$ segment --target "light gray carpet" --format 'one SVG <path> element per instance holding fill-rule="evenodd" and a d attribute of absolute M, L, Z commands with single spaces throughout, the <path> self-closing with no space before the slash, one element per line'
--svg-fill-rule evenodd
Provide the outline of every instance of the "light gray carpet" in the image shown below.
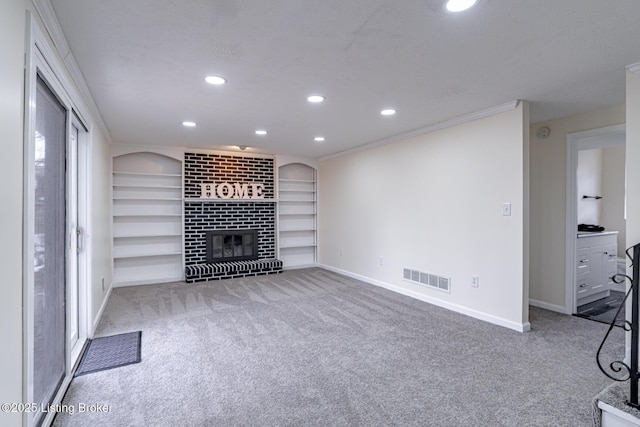
<path fill-rule="evenodd" d="M 114 289 L 99 327 L 97 336 L 142 329 L 145 340 L 141 363 L 73 379 L 63 404 L 95 403 L 110 405 L 109 413 L 58 414 L 54 426 L 414 426 L 590 426 L 592 399 L 611 382 L 596 369 L 595 352 L 607 328 L 605 324 L 531 308 L 532 332 L 520 333 L 467 317 L 324 270 L 315 268 L 267 276 L 190 284 L 178 283 Z M 623 357 L 623 330 L 616 327 L 607 353 Z"/>

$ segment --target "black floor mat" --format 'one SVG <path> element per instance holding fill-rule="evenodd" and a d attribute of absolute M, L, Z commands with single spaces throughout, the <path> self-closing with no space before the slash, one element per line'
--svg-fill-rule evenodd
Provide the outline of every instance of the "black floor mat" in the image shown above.
<path fill-rule="evenodd" d="M 616 326 L 623 326 L 625 319 L 625 310 L 624 306 L 616 316 L 617 311 L 621 304 L 624 298 L 624 292 L 612 291 L 609 297 L 578 307 L 576 316 L 603 323 L 610 324 L 615 319 Z"/>
<path fill-rule="evenodd" d="M 79 376 L 95 372 L 111 369 L 122 366 L 138 363 L 141 361 L 141 331 L 132 332 L 105 337 L 96 338 L 90 341 L 84 353 L 74 376 Z"/>

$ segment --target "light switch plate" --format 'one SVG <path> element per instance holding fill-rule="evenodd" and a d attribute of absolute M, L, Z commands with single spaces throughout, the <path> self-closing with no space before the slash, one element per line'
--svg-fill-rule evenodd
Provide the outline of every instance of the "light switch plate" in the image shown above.
<path fill-rule="evenodd" d="M 505 216 L 511 216 L 511 204 L 510 202 L 506 202 L 502 204 L 502 215 Z"/>

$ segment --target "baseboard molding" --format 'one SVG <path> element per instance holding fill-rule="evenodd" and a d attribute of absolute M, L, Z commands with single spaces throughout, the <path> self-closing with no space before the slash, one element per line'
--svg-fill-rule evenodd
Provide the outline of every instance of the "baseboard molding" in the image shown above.
<path fill-rule="evenodd" d="M 604 427 L 629 427 L 640 426 L 640 420 L 631 414 L 624 412 L 602 401 L 598 401 L 597 405 L 601 412 L 601 425 Z"/>
<path fill-rule="evenodd" d="M 529 298 L 529 305 L 540 308 L 564 314 L 567 314 L 564 306 L 562 306 L 541 301 Z"/>
<path fill-rule="evenodd" d="M 406 296 L 431 304 L 462 314 L 493 324 L 520 332 L 528 332 L 531 328 L 530 322 L 519 323 L 465 307 L 454 304 L 413 291 L 394 285 L 364 276 L 348 271 L 322 264 L 318 264 L 319 267 L 377 286 L 381 287 Z"/>
<path fill-rule="evenodd" d="M 322 267 L 322 266 L 316 263 L 313 263 L 309 264 L 299 265 L 293 266 L 283 267 L 283 271 L 292 270 L 296 270 L 310 268 L 318 267 Z"/>
<path fill-rule="evenodd" d="M 93 339 L 95 332 L 103 314 L 110 296 L 113 286 L 109 286 L 100 308 L 97 314 L 94 318 L 91 326 L 91 330 L 87 334 L 89 339 Z"/>

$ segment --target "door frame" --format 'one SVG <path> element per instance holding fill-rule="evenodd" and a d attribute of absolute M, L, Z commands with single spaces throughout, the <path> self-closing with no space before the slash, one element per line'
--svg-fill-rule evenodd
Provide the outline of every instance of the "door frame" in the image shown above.
<path fill-rule="evenodd" d="M 33 273 L 34 261 L 34 235 L 35 167 L 32 160 L 34 156 L 36 109 L 36 81 L 38 74 L 56 95 L 67 111 L 66 127 L 67 133 L 67 153 L 72 124 L 79 128 L 77 160 L 77 202 L 71 208 L 77 211 L 78 223 L 85 229 L 85 236 L 89 236 L 91 212 L 90 203 L 90 172 L 89 168 L 90 156 L 91 126 L 83 112 L 84 106 L 77 101 L 72 83 L 65 74 L 64 69 L 48 39 L 31 12 L 27 10 L 27 18 L 25 48 L 24 128 L 23 223 L 23 402 L 34 402 L 34 277 Z M 78 287 L 78 314 L 81 348 L 90 333 L 90 292 L 89 288 L 91 273 L 90 255 L 91 239 L 85 238 L 84 250 L 77 255 Z M 69 343 L 69 326 L 67 321 L 64 332 L 65 340 L 65 375 L 53 400 L 53 404 L 60 403 L 72 378 L 73 369 L 81 352 L 76 347 L 72 355 Z M 23 426 L 34 426 L 34 413 L 26 410 L 23 414 Z M 55 412 L 47 412 L 42 419 L 42 425 L 49 425 L 55 416 Z M 66 226 L 66 255 L 75 248 L 69 248 L 69 230 Z"/>
<path fill-rule="evenodd" d="M 591 149 L 619 146 L 625 144 L 626 124 L 621 124 L 566 134 L 566 201 L 565 240 L 565 314 L 574 314 L 576 310 L 575 285 L 575 278 L 577 226 L 577 177 L 578 155 L 579 151 Z"/>

